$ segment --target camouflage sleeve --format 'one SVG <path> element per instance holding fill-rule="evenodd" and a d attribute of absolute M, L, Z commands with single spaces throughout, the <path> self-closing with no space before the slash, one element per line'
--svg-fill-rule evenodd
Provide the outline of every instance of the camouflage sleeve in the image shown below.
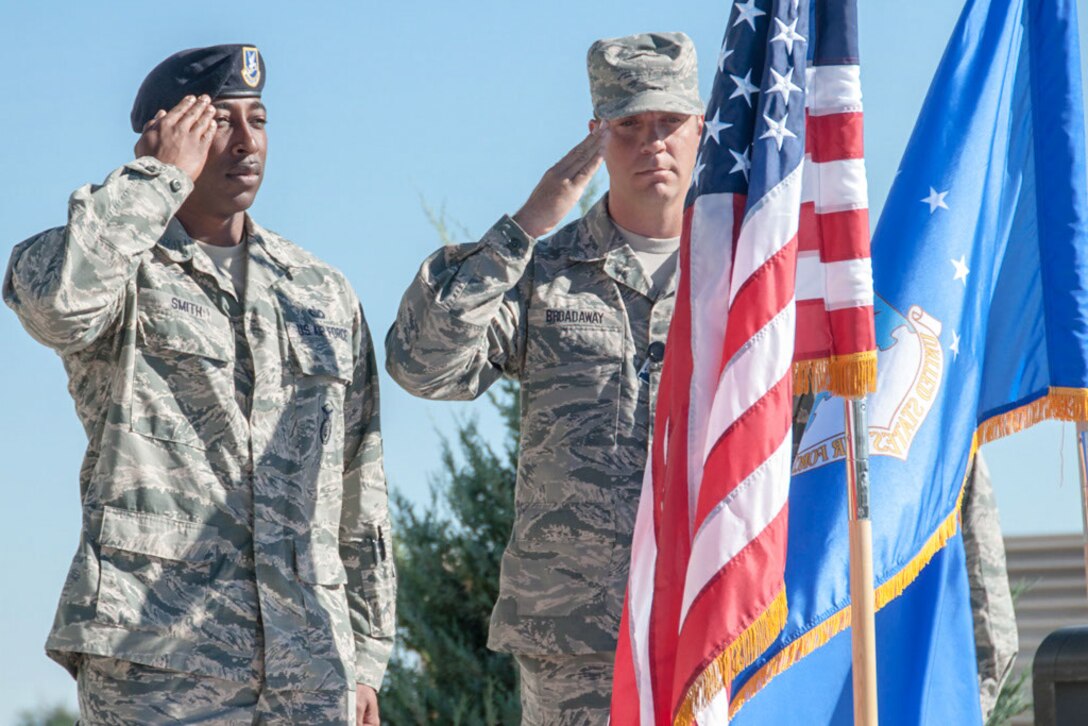
<path fill-rule="evenodd" d="M 340 554 L 347 573 L 347 596 L 355 641 L 357 682 L 379 689 L 392 650 L 395 631 L 396 574 L 394 570 L 389 509 L 382 455 L 379 410 L 378 372 L 370 334 L 360 307 L 357 313 L 354 333 L 357 353 L 354 374 L 345 402 L 345 453 L 344 496 L 340 527 Z"/>
<path fill-rule="evenodd" d="M 67 225 L 32 237 L 15 247 L 3 282 L 3 297 L 34 338 L 63 354 L 84 349 L 109 330 L 119 316 L 127 284 L 135 273 L 141 253 L 153 247 L 193 187 L 192 181 L 182 170 L 151 157 L 142 157 L 113 172 L 101 186 L 87 185 L 75 191 L 69 199 Z"/>
<path fill-rule="evenodd" d="M 386 367 L 391 376 L 411 394 L 431 399 L 466 400 L 478 397 L 503 374 L 518 375 L 524 347 L 525 276 L 536 242 L 506 215 L 477 243 L 443 248 L 429 257 L 403 296 L 395 321 L 386 337 Z"/>
<path fill-rule="evenodd" d="M 980 700 L 985 720 L 993 709 L 1000 689 L 1011 671 L 1018 649 L 1018 634 L 1007 572 L 1004 545 L 989 473 L 981 454 L 976 454 L 974 468 L 965 488 L 962 518 L 978 668 Z"/>

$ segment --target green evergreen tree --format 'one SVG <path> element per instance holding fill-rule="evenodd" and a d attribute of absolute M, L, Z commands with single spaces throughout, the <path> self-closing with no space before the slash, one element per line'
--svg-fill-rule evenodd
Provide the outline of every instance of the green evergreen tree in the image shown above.
<path fill-rule="evenodd" d="M 62 705 L 40 707 L 33 710 L 24 710 L 19 713 L 14 726 L 71 726 L 79 720 L 79 714 Z"/>
<path fill-rule="evenodd" d="M 490 611 L 497 597 L 500 559 L 512 527 L 519 421 L 517 385 L 503 380 L 498 394 L 490 397 L 504 419 L 506 439 L 499 451 L 481 437 L 474 419 L 460 423 L 454 441 L 443 440 L 442 457 L 445 472 L 440 480 L 432 482 L 431 501 L 426 507 L 416 507 L 395 491 L 392 497 L 396 543 L 394 551 L 398 573 L 398 640 L 380 699 L 383 723 L 399 726 L 414 724 L 486 725 L 515 724 L 521 721 L 516 666 L 509 655 L 492 652 L 486 646 Z"/>

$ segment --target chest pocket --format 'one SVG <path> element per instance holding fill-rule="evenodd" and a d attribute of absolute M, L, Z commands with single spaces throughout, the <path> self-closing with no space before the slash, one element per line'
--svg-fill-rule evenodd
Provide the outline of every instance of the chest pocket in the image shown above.
<path fill-rule="evenodd" d="M 595 305 L 579 305 L 563 307 L 541 305 L 529 309 L 524 385 L 528 398 L 527 414 L 528 431 L 523 431 L 531 446 L 539 445 L 553 451 L 614 445 L 621 392 L 621 377 L 626 337 L 621 312 L 603 305 L 598 299 Z"/>
<path fill-rule="evenodd" d="M 351 348 L 350 326 L 337 323 L 310 323 L 298 324 L 287 321 L 287 332 L 290 366 L 295 377 L 296 393 L 296 426 L 295 433 L 304 467 L 317 460 L 322 468 L 342 471 L 344 464 L 344 407 L 346 387 L 351 381 L 353 369 L 353 359 Z"/>
<path fill-rule="evenodd" d="M 231 417 L 237 409 L 233 391 L 234 339 L 228 319 L 209 305 L 158 291 L 141 291 L 137 312 L 137 350 L 134 363 L 130 415 L 130 423 L 132 431 L 152 438 L 175 442 L 199 449 L 207 449 L 216 445 L 229 430 Z"/>

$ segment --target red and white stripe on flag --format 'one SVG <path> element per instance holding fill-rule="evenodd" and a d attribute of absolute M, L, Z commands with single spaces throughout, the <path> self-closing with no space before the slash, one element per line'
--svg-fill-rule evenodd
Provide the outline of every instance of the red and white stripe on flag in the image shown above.
<path fill-rule="evenodd" d="M 796 31 L 798 18 L 809 17 L 805 0 L 749 0 L 734 7 L 707 116 L 719 133 L 705 133 L 700 153 L 705 165 L 685 215 L 680 255 L 680 276 L 657 405 L 655 431 L 633 538 L 630 578 L 617 651 L 611 714 L 612 725 L 723 724 L 729 720 L 731 682 L 777 638 L 787 614 L 784 586 L 794 386 L 858 397 L 875 388 L 875 347 L 858 65 L 823 65 L 805 75 L 810 88 L 795 108 L 789 73 L 805 64 L 803 51 L 776 54 L 775 42 L 805 40 Z M 839 35 L 856 32 L 855 0 L 812 0 L 853 20 Z M 806 113 L 800 134 L 777 138 L 793 112 Z M 760 103 L 740 107 L 750 94 L 749 77 L 764 77 Z M 745 72 L 760 62 L 752 47 L 765 43 L 767 71 Z M 768 97 L 778 94 L 787 102 L 774 105 Z"/>
<path fill-rule="evenodd" d="M 797 330 L 795 346 L 795 392 L 827 390 L 844 397 L 859 397 L 876 390 L 876 356 L 867 190 L 863 146 L 863 120 L 859 65 L 817 65 L 807 68 L 806 150 L 797 265 Z"/>
<path fill-rule="evenodd" d="M 641 497 L 633 543 L 631 571 L 615 677 L 612 724 L 724 723 L 728 717 L 728 683 L 760 654 L 780 630 L 787 613 L 783 587 L 791 445 L 794 320 L 794 274 L 802 180 L 800 167 L 783 182 L 775 204 L 767 204 L 736 225 L 744 211 L 743 195 L 701 195 L 687 212 L 681 247 L 682 275 L 659 396 L 657 431 Z"/>

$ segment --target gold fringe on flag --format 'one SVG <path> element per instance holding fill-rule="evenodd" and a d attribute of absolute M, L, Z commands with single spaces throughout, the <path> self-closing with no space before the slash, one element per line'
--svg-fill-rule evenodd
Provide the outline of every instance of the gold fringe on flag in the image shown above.
<path fill-rule="evenodd" d="M 876 391 L 877 375 L 877 353 L 875 350 L 827 358 L 795 361 L 793 367 L 794 395 L 827 391 L 837 396 L 848 398 L 859 398 Z"/>
<path fill-rule="evenodd" d="M 955 509 L 938 527 L 914 557 L 900 570 L 877 588 L 874 593 L 875 608 L 879 610 L 901 595 L 912 582 L 918 577 L 921 572 L 956 533 L 959 528 L 964 489 L 961 487 Z M 969 461 L 972 461 L 975 453 L 973 449 Z M 967 470 L 971 470 L 970 462 Z"/>
<path fill-rule="evenodd" d="M 730 702 L 729 714 L 732 719 L 743 705 L 774 678 L 826 643 L 837 634 L 848 628 L 851 622 L 851 606 L 846 606 L 788 645 L 778 654 L 764 665 L 733 697 Z"/>
<path fill-rule="evenodd" d="M 861 398 L 868 394 L 876 392 L 877 378 L 877 351 L 872 350 L 843 356 L 831 356 L 830 393 L 845 398 Z"/>
<path fill-rule="evenodd" d="M 824 358 L 800 361 L 795 361 L 793 365 L 793 392 L 795 396 L 810 393 L 829 390 L 831 382 L 831 359 Z"/>
<path fill-rule="evenodd" d="M 989 419 L 980 425 L 973 438 L 969 461 L 972 461 L 980 445 L 1023 430 L 1047 419 L 1067 421 L 1088 421 L 1088 388 L 1051 387 L 1046 395 L 1028 404 Z M 758 670 L 730 700 L 730 719 L 750 699 L 776 677 L 850 626 L 851 610 L 848 604 L 786 646 Z M 875 606 L 878 611 L 900 596 L 959 529 L 964 487 L 971 468 L 969 464 L 965 473 L 955 508 L 940 524 L 915 555 L 896 573 L 874 591 Z M 796 362 L 794 366 L 794 391 L 798 393 L 831 389 L 832 367 L 838 358 Z M 708 690 L 714 683 L 709 667 L 692 688 L 675 723 L 684 726 L 692 725 L 694 709 L 693 698 L 704 708 L 722 687 L 720 679 L 712 692 Z M 867 353 L 841 359 L 860 368 L 871 367 L 871 371 L 860 370 L 856 378 L 847 374 L 848 381 L 861 382 L 869 393 L 876 389 L 875 351 L 866 362 Z M 748 664 L 754 661 L 754 657 L 739 668 L 722 673 L 720 663 L 711 664 L 717 678 L 724 676 L 730 681 Z M 780 631 L 782 625 L 776 625 L 774 632 Z M 782 607 L 786 603 L 782 593 Z M 769 640 L 762 648 L 769 647 Z"/>
<path fill-rule="evenodd" d="M 799 661 L 825 644 L 833 637 L 849 627 L 851 623 L 851 607 L 847 605 L 789 644 L 755 673 L 733 697 L 730 703 L 730 719 L 749 700 L 772 680 Z M 924 568 L 956 532 L 959 526 L 963 489 L 962 485 L 956 506 L 910 561 L 898 572 L 876 589 L 874 596 L 876 610 L 880 609 L 902 594 Z M 971 454 L 972 460 L 977 447 L 973 446 Z"/>
<path fill-rule="evenodd" d="M 1045 420 L 1050 419 L 1065 421 L 1088 421 L 1088 389 L 1059 387 L 1050 387 L 1046 395 L 1026 405 L 991 418 L 981 424 L 976 437 L 981 445 L 1008 435 L 1019 432 Z"/>
<path fill-rule="evenodd" d="M 674 719 L 674 726 L 691 726 L 695 724 L 696 714 L 705 709 L 723 689 L 728 688 L 733 679 L 765 652 L 784 627 L 788 611 L 784 587 L 778 593 L 767 608 L 720 654 L 708 665 L 689 688 L 681 706 Z"/>

